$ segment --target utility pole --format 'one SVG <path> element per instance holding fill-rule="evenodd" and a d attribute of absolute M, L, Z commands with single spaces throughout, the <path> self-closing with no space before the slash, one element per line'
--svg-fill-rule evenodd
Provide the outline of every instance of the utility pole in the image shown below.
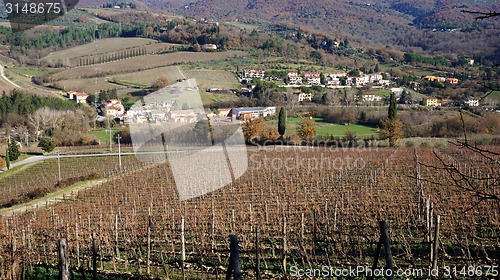
<path fill-rule="evenodd" d="M 110 151 L 112 151 L 112 131 L 110 127 L 109 129 L 109 139 Z"/>
<path fill-rule="evenodd" d="M 108 129 L 110 134 L 109 135 L 109 139 L 110 151 L 112 151 L 112 132 L 109 119 L 109 115 L 107 115 Z"/>
<path fill-rule="evenodd" d="M 122 171 L 122 167 L 121 154 L 121 150 L 120 143 L 121 135 L 119 134 L 117 134 L 118 149 L 118 153 L 119 163 L 120 172 Z"/>
<path fill-rule="evenodd" d="M 57 154 L 58 164 L 58 182 L 61 182 L 61 172 L 60 157 L 60 153 L 58 150 Z"/>

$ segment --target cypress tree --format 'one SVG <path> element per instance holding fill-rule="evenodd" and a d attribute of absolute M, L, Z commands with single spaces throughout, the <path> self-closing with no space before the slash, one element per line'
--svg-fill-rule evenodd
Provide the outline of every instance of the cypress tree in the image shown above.
<path fill-rule="evenodd" d="M 278 133 L 279 133 L 281 138 L 283 138 L 284 133 L 285 135 L 286 127 L 286 111 L 284 107 L 281 107 L 280 112 L 279 110 L 278 125 Z"/>
<path fill-rule="evenodd" d="M 8 149 L 6 151 L 6 155 L 5 157 L 7 169 L 10 169 L 10 157 Z"/>
<path fill-rule="evenodd" d="M 397 103 L 396 98 L 394 93 L 391 93 L 390 98 L 390 102 L 388 112 L 388 118 L 391 120 L 395 120 L 396 118 L 397 107 Z"/>

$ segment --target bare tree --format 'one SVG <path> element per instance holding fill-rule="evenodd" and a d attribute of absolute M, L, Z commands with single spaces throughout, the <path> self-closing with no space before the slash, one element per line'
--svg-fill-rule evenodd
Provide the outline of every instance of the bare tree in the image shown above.
<path fill-rule="evenodd" d="M 500 16 L 500 13 L 495 11 L 484 12 L 465 10 L 461 10 L 461 12 L 466 13 L 477 15 L 475 17 L 476 20 L 481 20 L 489 18 L 496 17 Z"/>
<path fill-rule="evenodd" d="M 495 201 L 500 203 L 500 153 L 494 150 L 483 147 L 471 142 L 468 138 L 465 129 L 465 124 L 462 113 L 460 111 L 464 134 L 464 140 L 450 141 L 449 143 L 455 147 L 466 152 L 463 154 L 472 160 L 474 158 L 484 169 L 479 172 L 472 172 L 464 167 L 460 162 L 451 157 L 445 155 L 436 150 L 432 151 L 441 165 L 434 166 L 419 162 L 422 165 L 437 170 L 444 170 L 448 177 L 458 190 L 470 193 L 473 197 L 477 198 L 477 202 L 466 211 L 473 209 L 483 202 L 490 201 Z M 439 182 L 435 182 L 429 179 L 424 179 L 424 181 L 434 184 L 442 184 Z"/>

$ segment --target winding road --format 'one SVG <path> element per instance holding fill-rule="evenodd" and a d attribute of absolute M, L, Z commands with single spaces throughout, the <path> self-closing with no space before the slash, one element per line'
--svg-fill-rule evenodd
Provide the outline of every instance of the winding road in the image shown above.
<path fill-rule="evenodd" d="M 12 85 L 17 88 L 21 88 L 21 87 L 12 81 L 7 77 L 6 77 L 4 69 L 4 66 L 0 64 L 0 76 L 6 81 Z"/>

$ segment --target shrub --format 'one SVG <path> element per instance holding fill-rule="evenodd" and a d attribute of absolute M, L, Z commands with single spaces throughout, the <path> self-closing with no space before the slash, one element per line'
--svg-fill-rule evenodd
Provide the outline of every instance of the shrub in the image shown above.
<path fill-rule="evenodd" d="M 51 152 L 54 150 L 55 146 L 55 144 L 51 139 L 47 138 L 42 138 L 44 139 L 41 139 L 38 145 L 38 147 L 39 147 L 46 152 L 50 153 Z"/>
<path fill-rule="evenodd" d="M 414 147 L 415 145 L 414 141 L 411 141 L 409 140 L 405 142 L 405 146 L 408 147 Z"/>

